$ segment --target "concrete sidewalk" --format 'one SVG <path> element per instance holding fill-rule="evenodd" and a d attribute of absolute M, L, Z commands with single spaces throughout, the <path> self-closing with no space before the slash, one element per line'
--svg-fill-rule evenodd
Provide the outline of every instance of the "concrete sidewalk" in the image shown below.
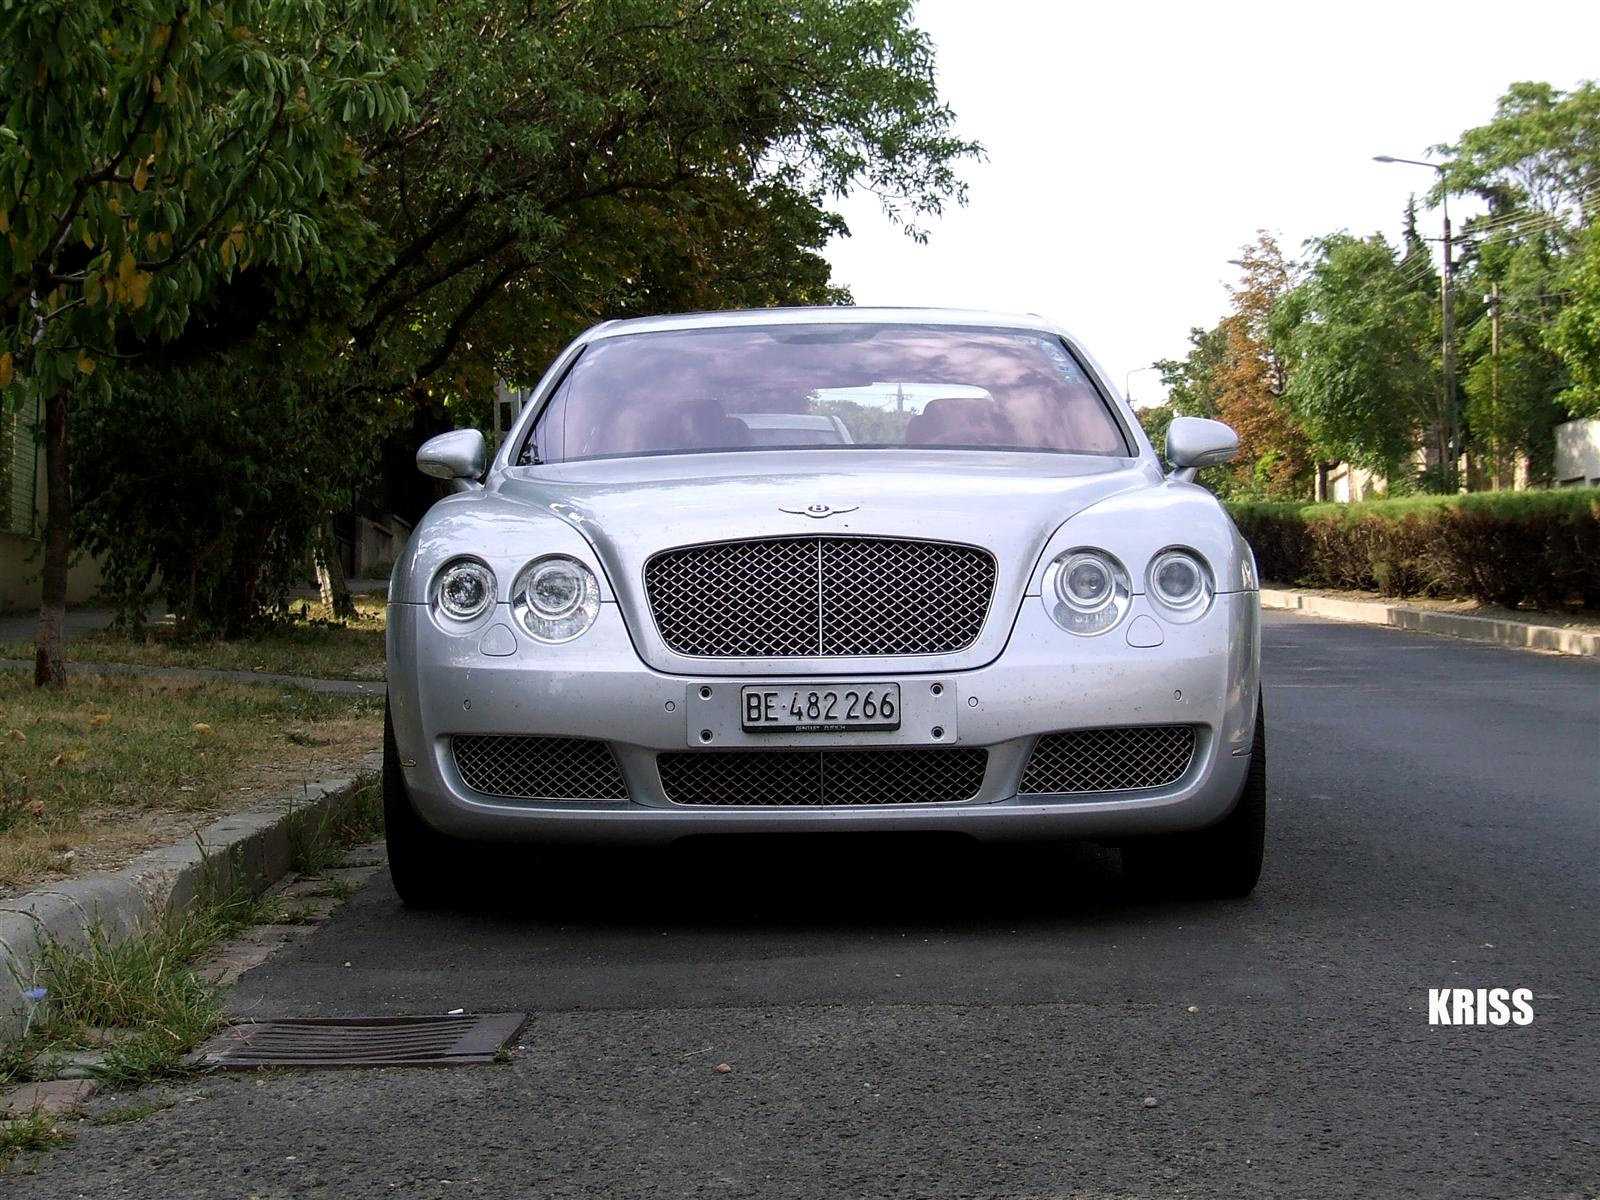
<path fill-rule="evenodd" d="M 1600 631 L 1500 617 L 1488 617 L 1376 600 L 1325 596 L 1277 588 L 1261 587 L 1261 604 L 1264 609 L 1296 611 L 1315 617 L 1379 625 L 1440 636 L 1494 644 L 1513 648 L 1545 651 L 1577 656 L 1600 658 Z"/>

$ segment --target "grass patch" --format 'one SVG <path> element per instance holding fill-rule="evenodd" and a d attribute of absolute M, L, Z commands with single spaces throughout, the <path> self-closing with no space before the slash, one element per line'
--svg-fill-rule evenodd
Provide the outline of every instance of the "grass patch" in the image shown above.
<path fill-rule="evenodd" d="M 356 596 L 357 618 L 345 624 L 320 620 L 284 622 L 257 636 L 233 641 L 184 638 L 173 626 L 150 626 L 135 637 L 101 631 L 76 635 L 65 644 L 69 662 L 92 662 L 230 670 L 323 678 L 379 681 L 384 678 L 385 607 L 382 597 Z M 36 649 L 32 639 L 0 644 L 0 658 L 32 660 Z"/>
<path fill-rule="evenodd" d="M 302 875 L 321 875 L 338 862 L 350 847 L 372 841 L 383 833 L 383 810 L 380 786 L 376 777 L 362 776 L 342 803 L 301 813 L 288 827 L 291 869 Z"/>
<path fill-rule="evenodd" d="M 94 1118 L 97 1125 L 113 1125 L 136 1122 L 171 1107 L 173 1102 L 169 1100 L 163 1100 L 111 1110 L 103 1113 Z"/>
<path fill-rule="evenodd" d="M 56 1125 L 54 1119 L 41 1107 L 0 1124 L 0 1165 L 8 1163 L 23 1153 L 49 1150 L 67 1139 L 70 1135 Z"/>
<path fill-rule="evenodd" d="M 75 676 L 65 691 L 35 688 L 26 672 L 0 672 L 0 886 L 17 887 L 74 869 L 74 857 L 90 847 L 129 843 L 159 815 L 202 815 L 274 793 L 316 774 L 320 765 L 357 758 L 380 744 L 382 698 L 307 692 L 299 688 L 121 676 Z"/>
<path fill-rule="evenodd" d="M 224 894 L 204 890 L 190 914 L 156 924 L 118 941 L 99 928 L 90 931 L 84 947 L 45 942 L 37 959 L 36 984 L 46 990 L 45 999 L 34 1008 L 23 1031 L 0 1046 L 0 1083 L 53 1078 L 60 1054 L 76 1050 L 102 1050 L 104 1062 L 89 1069 L 103 1084 L 133 1086 L 195 1074 L 186 1056 L 224 1023 L 221 989 L 198 973 L 217 945 L 244 928 L 264 921 L 273 904 L 242 886 Z"/>

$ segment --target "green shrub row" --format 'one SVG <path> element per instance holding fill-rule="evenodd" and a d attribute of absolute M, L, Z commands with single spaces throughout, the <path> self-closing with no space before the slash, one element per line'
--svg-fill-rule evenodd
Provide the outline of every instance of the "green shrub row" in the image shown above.
<path fill-rule="evenodd" d="M 1350 504 L 1232 502 L 1226 506 L 1255 553 L 1262 580 L 1306 586 L 1369 590 L 1385 595 L 1457 597 L 1510 607 L 1526 603 L 1553 610 L 1573 604 L 1600 609 L 1600 488 L 1573 488 L 1547 491 L 1481 493 L 1446 497 L 1417 497 Z"/>

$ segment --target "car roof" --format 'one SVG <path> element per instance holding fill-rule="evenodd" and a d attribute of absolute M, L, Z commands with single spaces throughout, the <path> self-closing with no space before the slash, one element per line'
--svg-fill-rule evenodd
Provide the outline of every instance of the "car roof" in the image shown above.
<path fill-rule="evenodd" d="M 685 313 L 604 322 L 590 329 L 581 340 L 590 341 L 637 333 L 719 328 L 828 324 L 871 324 L 940 325 L 1020 329 L 1064 335 L 1059 327 L 1039 315 L 962 309 L 897 307 L 816 306 Z"/>

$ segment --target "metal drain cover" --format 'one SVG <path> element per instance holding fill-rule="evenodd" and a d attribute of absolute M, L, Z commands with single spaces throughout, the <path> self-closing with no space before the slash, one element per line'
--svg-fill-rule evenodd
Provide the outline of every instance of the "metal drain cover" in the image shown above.
<path fill-rule="evenodd" d="M 208 1042 L 193 1059 L 198 1065 L 225 1070 L 249 1070 L 265 1068 L 324 1068 L 452 1066 L 488 1063 L 521 1029 L 528 1019 L 524 1013 L 364 1018 L 296 1018 L 259 1020 L 235 1025 Z"/>

